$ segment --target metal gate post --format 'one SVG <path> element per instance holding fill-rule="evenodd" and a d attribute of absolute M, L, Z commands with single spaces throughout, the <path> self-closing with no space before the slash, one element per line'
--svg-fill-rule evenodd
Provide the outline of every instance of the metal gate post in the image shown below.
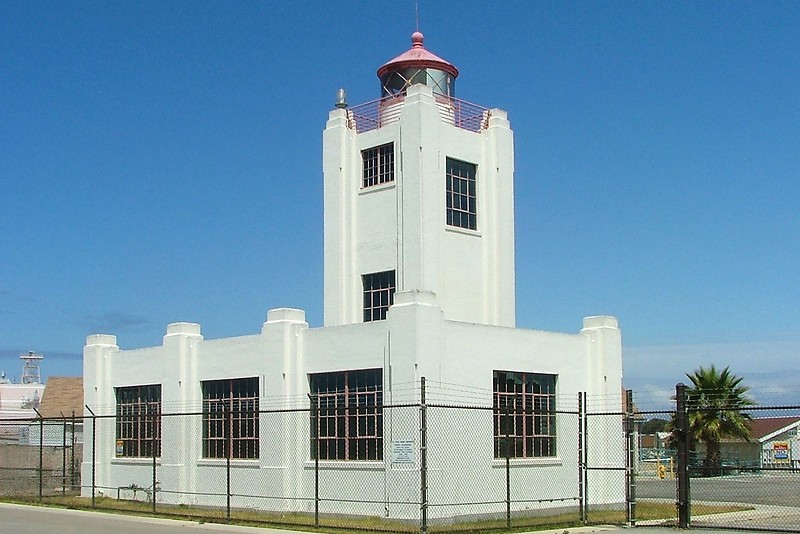
<path fill-rule="evenodd" d="M 690 440 L 687 407 L 686 385 L 679 382 L 676 386 L 676 429 L 678 450 L 677 455 L 677 502 L 678 524 L 679 528 L 689 528 L 690 520 L 690 489 L 688 464 Z"/>

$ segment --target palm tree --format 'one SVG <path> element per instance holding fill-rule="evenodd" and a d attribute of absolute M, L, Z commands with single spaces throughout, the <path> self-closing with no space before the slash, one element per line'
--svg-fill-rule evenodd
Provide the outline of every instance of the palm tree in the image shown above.
<path fill-rule="evenodd" d="M 721 440 L 726 437 L 739 438 L 749 441 L 751 415 L 741 412 L 745 408 L 756 403 L 746 395 L 749 388 L 741 384 L 742 378 L 731 373 L 728 367 L 719 372 L 713 364 L 708 368 L 701 367 L 693 373 L 686 375 L 693 385 L 686 387 L 690 440 L 704 442 L 706 449 L 706 454 L 703 464 L 703 475 L 709 475 L 719 471 L 721 467 Z"/>

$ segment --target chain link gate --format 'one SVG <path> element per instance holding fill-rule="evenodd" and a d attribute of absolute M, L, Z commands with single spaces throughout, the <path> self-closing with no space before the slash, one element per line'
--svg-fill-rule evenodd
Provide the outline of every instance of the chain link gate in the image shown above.
<path fill-rule="evenodd" d="M 800 425 L 800 405 L 768 406 L 755 404 L 744 407 L 723 402 L 707 407 L 688 395 L 686 384 L 676 385 L 676 437 L 678 453 L 677 492 L 678 526 L 685 528 L 724 528 L 800 532 L 800 442 L 797 437 L 797 430 Z M 698 422 L 718 421 L 743 413 L 749 421 L 751 436 L 749 441 L 737 445 L 735 440 L 723 438 L 719 451 L 719 462 L 705 462 L 704 457 L 712 447 L 703 443 L 699 435 Z"/>

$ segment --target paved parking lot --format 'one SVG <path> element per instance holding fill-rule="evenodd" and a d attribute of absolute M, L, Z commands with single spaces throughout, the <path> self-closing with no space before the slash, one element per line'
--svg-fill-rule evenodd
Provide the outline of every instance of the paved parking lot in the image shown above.
<path fill-rule="evenodd" d="M 708 478 L 692 478 L 690 482 L 691 496 L 692 500 L 708 502 L 731 502 L 800 507 L 800 473 L 764 473 Z M 660 480 L 653 478 L 637 478 L 637 498 L 676 499 L 676 484 L 674 480 Z"/>
<path fill-rule="evenodd" d="M 693 530 L 698 527 L 713 527 L 731 529 L 748 529 L 794 531 L 800 532 L 800 473 L 761 473 L 709 478 L 692 478 L 690 482 L 691 499 L 693 503 L 732 503 L 753 505 L 754 509 L 745 511 L 701 516 L 693 515 L 691 522 Z M 676 482 L 672 480 L 660 480 L 652 478 L 637 479 L 637 499 L 654 499 L 675 501 L 676 496 Z"/>

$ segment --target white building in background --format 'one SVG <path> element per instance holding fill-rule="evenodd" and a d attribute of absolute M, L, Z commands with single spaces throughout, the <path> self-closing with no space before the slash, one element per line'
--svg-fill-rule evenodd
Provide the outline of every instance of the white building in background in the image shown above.
<path fill-rule="evenodd" d="M 413 48 L 379 68 L 381 100 L 349 108 L 343 96 L 330 113 L 323 135 L 324 207 L 324 327 L 310 328 L 301 309 L 270 309 L 259 334 L 216 340 L 204 340 L 198 323 L 170 323 L 161 346 L 120 351 L 115 335 L 89 335 L 84 351 L 84 400 L 95 414 L 117 416 L 98 420 L 95 463 L 97 484 L 106 495 L 116 495 L 117 486 L 151 486 L 153 444 L 156 448 L 161 501 L 194 504 L 224 504 L 225 481 L 226 457 L 231 456 L 233 493 L 251 495 L 237 505 L 291 511 L 313 511 L 315 450 L 311 443 L 319 430 L 320 494 L 353 502 L 325 503 L 329 513 L 365 514 L 407 519 L 419 516 L 420 433 L 417 408 L 393 410 L 381 406 L 420 401 L 420 378 L 428 380 L 428 402 L 489 407 L 496 410 L 431 410 L 428 416 L 428 502 L 453 505 L 430 508 L 429 517 L 450 517 L 465 512 L 456 503 L 498 500 L 486 494 L 505 483 L 503 439 L 513 442 L 512 463 L 532 476 L 515 488 L 512 498 L 532 501 L 564 498 L 569 507 L 577 490 L 577 417 L 555 413 L 561 409 L 575 412 L 577 392 L 585 392 L 591 408 L 621 410 L 621 335 L 615 317 L 586 317 L 577 335 L 515 328 L 513 136 L 505 110 L 481 108 L 455 98 L 456 67 L 425 50 L 421 33 L 412 35 Z M 623 465 L 624 443 L 620 419 L 591 434 L 589 452 L 592 465 Z M 620 503 L 625 499 L 621 472 L 597 472 L 590 499 L 597 503 Z M 199 416 L 134 419 L 136 414 L 194 411 Z M 92 442 L 86 439 L 82 480 L 91 480 Z M 308 417 L 312 396 L 321 407 L 319 422 Z M 304 408 L 303 412 L 255 413 L 276 408 Z M 238 414 L 223 425 L 227 413 Z"/>
<path fill-rule="evenodd" d="M 46 386 L 40 382 L 40 374 L 39 363 L 44 357 L 32 351 L 19 356 L 24 363 L 22 377 L 19 382 L 13 382 L 6 377 L 5 371 L 0 372 L 0 442 L 20 442 L 26 440 L 24 432 L 27 428 L 27 422 L 22 420 L 37 418 L 36 410 L 39 406 Z M 18 425 L 14 421 L 23 421 Z"/>
<path fill-rule="evenodd" d="M 0 420 L 19 419 L 35 418 L 37 415 L 35 409 L 39 406 L 42 395 L 45 389 L 45 384 L 41 383 L 16 383 L 12 382 L 6 378 L 5 372 L 0 375 Z"/>

